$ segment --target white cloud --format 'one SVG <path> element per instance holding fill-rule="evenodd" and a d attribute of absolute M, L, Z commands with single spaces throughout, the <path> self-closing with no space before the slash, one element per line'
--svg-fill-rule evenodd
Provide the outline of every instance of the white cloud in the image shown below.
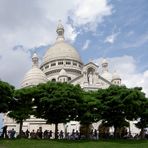
<path fill-rule="evenodd" d="M 103 18 L 111 14 L 112 6 L 107 3 L 107 0 L 87 0 L 83 1 L 79 0 L 65 0 L 61 1 L 57 0 L 38 0 L 34 1 L 26 0 L 25 1 L 21 0 L 20 1 L 16 0 L 11 1 L 7 0 L 1 0 L 0 3 L 0 32 L 1 34 L 0 39 L 2 42 L 5 41 L 13 46 L 14 45 L 22 45 L 29 48 L 35 47 L 46 44 L 53 43 L 56 37 L 55 31 L 57 24 L 58 20 L 61 19 L 66 31 L 65 35 L 67 40 L 74 41 L 77 36 L 78 32 L 76 31 L 75 27 L 68 23 L 69 17 L 77 27 L 83 25 L 89 24 L 89 26 L 97 26 L 97 24 L 102 22 Z"/>
<path fill-rule="evenodd" d="M 86 41 L 83 46 L 82 49 L 82 50 L 86 50 L 89 46 L 90 44 L 90 40 L 86 40 Z"/>
<path fill-rule="evenodd" d="M 107 43 L 113 44 L 115 41 L 120 32 L 116 32 L 118 33 L 112 33 L 111 35 L 107 36 L 104 42 Z"/>
<path fill-rule="evenodd" d="M 128 87 L 134 87 L 138 86 L 139 87 L 143 87 L 143 90 L 146 94 L 148 97 L 148 70 L 146 70 L 142 72 L 138 72 L 138 68 L 136 62 L 136 61 L 132 56 L 128 56 L 126 55 L 124 56 L 111 58 L 107 58 L 107 59 L 109 62 L 109 66 L 112 73 L 113 73 L 114 69 L 115 70 L 118 72 L 122 79 L 122 83 L 126 85 Z M 100 58 L 95 60 L 98 63 L 102 63 L 100 62 L 104 59 Z"/>
<path fill-rule="evenodd" d="M 65 38 L 73 43 L 79 33 L 76 29 L 76 27 L 83 26 L 88 26 L 93 28 L 97 26 L 98 24 L 102 22 L 105 16 L 111 15 L 112 11 L 112 6 L 107 3 L 107 0 L 87 0 L 83 1 L 79 0 L 61 0 L 63 1 L 55 0 L 43 0 L 45 1 L 39 0 L 33 1 L 27 0 L 15 0 L 11 1 L 7 0 L 0 0 L 0 42 L 1 40 L 0 49 L 0 61 L 2 66 L 0 66 L 0 78 L 13 84 L 17 86 L 20 82 L 27 70 L 31 67 L 31 63 L 30 52 L 27 52 L 29 48 L 39 47 L 41 45 L 45 45 L 50 44 L 54 42 L 56 38 L 56 28 L 58 20 L 61 19 L 63 24 L 65 27 Z M 20 49 L 13 50 L 14 47 L 20 45 Z M 73 23 L 68 23 L 69 17 Z"/>
<path fill-rule="evenodd" d="M 29 52 L 27 52 L 22 48 L 24 47 L 21 47 L 15 50 L 13 50 L 7 51 L 9 50 L 4 51 L 4 53 L 2 54 L 4 54 L 0 60 L 1 64 L 0 69 L 0 78 L 4 81 L 10 82 L 11 84 L 16 86 L 16 87 L 20 86 L 20 83 L 23 78 L 23 76 L 26 72 L 27 71 L 31 68 L 31 59 L 28 53 Z"/>
<path fill-rule="evenodd" d="M 66 27 L 65 37 L 66 35 L 66 40 L 69 40 L 70 42 L 74 42 L 76 38 L 79 33 L 79 32 L 76 31 L 74 27 L 73 28 L 70 24 L 66 24 L 65 29 Z"/>
<path fill-rule="evenodd" d="M 80 26 L 87 25 L 88 29 L 93 30 L 95 30 L 98 23 L 101 23 L 104 19 L 105 16 L 108 16 L 112 14 L 112 6 L 108 4 L 108 1 L 106 0 L 84 0 L 86 1 L 77 0 L 76 3 L 76 7 L 74 9 L 73 14 L 72 18 L 73 17 L 74 24 L 77 26 Z"/>

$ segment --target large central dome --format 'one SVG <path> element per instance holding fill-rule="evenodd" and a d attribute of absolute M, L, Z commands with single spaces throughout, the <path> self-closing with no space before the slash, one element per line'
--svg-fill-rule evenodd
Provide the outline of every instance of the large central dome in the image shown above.
<path fill-rule="evenodd" d="M 41 69 L 45 74 L 49 80 L 54 80 L 59 81 L 60 77 L 59 79 L 60 71 L 63 69 L 67 75 L 66 79 L 70 80 L 75 78 L 81 75 L 83 64 L 81 60 L 80 56 L 76 49 L 65 41 L 64 36 L 64 28 L 60 21 L 59 23 L 56 30 L 57 34 L 57 38 L 56 41 L 53 46 L 50 47 L 46 52 L 44 57 L 43 58 L 43 62 L 40 67 Z M 61 80 L 64 81 L 64 79 Z"/>
<path fill-rule="evenodd" d="M 54 60 L 64 59 L 68 59 L 77 61 L 81 63 L 81 59 L 79 54 L 76 49 L 66 42 L 65 43 L 64 36 L 64 28 L 62 24 L 60 23 L 59 23 L 56 31 L 58 35 L 55 43 L 52 47 L 49 48 L 45 54 L 44 58 L 43 59 L 43 64 L 47 64 L 45 63 L 50 62 Z"/>
<path fill-rule="evenodd" d="M 74 47 L 73 47 L 69 44 L 64 41 L 57 41 L 53 46 L 48 49 L 43 59 L 43 64 L 54 60 L 61 59 L 68 59 L 75 60 L 81 62 L 81 59 L 78 53 Z"/>

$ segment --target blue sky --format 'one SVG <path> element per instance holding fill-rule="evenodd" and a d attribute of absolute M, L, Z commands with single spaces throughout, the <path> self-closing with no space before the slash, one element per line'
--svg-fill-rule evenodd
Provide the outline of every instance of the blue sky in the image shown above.
<path fill-rule="evenodd" d="M 87 63 L 91 58 L 100 66 L 103 57 L 108 59 L 111 72 L 115 70 L 119 73 L 122 79 L 122 83 L 130 87 L 139 86 L 143 87 L 143 91 L 148 95 L 148 59 L 147 61 L 148 52 L 148 0 L 69 0 L 43 0 L 45 1 L 39 0 L 34 1 L 26 0 L 15 0 L 11 1 L 7 0 L 0 0 L 0 7 L 0 60 L 1 64 L 0 69 L 0 78 L 12 84 L 18 88 L 25 74 L 31 67 L 31 57 L 33 52 L 37 51 L 41 60 L 46 51 L 54 42 L 56 38 L 56 27 L 60 18 L 65 28 L 65 39 L 69 42 L 78 50 L 84 63 Z"/>
<path fill-rule="evenodd" d="M 78 38 L 75 44 L 76 44 L 77 48 L 82 47 L 83 46 L 78 43 L 81 42 L 85 42 L 85 40 L 90 40 L 90 44 L 89 49 L 84 51 L 80 50 L 83 59 L 87 61 L 90 56 L 96 59 L 97 58 L 101 56 L 108 57 L 112 57 L 125 55 L 133 56 L 138 63 L 138 70 L 142 71 L 148 69 L 148 64 L 147 60 L 148 50 L 147 51 L 148 43 L 148 18 L 148 10 L 148 1 L 144 0 L 137 1 L 135 0 L 125 1 L 127 0 L 119 1 L 115 0 L 110 2 L 113 6 L 113 14 L 105 18 L 104 22 L 99 25 L 98 26 L 96 30 L 97 35 L 96 36 L 89 32 L 84 33 L 78 37 Z M 113 40 L 105 40 L 110 36 Z"/>

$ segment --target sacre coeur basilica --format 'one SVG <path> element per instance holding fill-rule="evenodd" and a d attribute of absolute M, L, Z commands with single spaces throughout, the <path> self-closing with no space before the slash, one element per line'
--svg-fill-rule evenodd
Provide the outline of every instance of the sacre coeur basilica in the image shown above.
<path fill-rule="evenodd" d="M 57 37 L 55 43 L 48 49 L 47 50 L 43 58 L 41 65 L 39 65 L 39 59 L 37 53 L 34 53 L 32 57 L 32 67 L 25 75 L 21 83 L 21 88 L 29 87 L 32 86 L 37 85 L 40 83 L 45 83 L 48 81 L 66 82 L 70 83 L 74 85 L 78 84 L 85 90 L 96 90 L 100 88 L 104 88 L 103 89 L 107 88 L 112 84 L 117 85 L 121 85 L 121 79 L 119 75 L 115 72 L 113 74 L 109 72 L 109 64 L 107 60 L 103 59 L 102 63 L 99 66 L 94 63 L 91 60 L 88 64 L 83 64 L 83 62 L 78 52 L 75 48 L 65 41 L 64 36 L 64 31 L 65 31 L 63 26 L 60 21 L 59 23 L 56 30 L 57 34 Z M 36 131 L 41 126 L 43 131 L 48 130 L 52 130 L 54 133 L 54 124 L 46 124 L 46 121 L 43 119 L 36 118 L 32 115 L 29 120 L 28 118 L 23 124 L 23 131 L 26 131 L 27 129 L 31 132 L 32 130 Z M 59 131 L 62 130 L 71 133 L 73 129 L 75 130 L 79 130 L 80 126 L 79 122 L 77 121 L 71 121 L 66 124 L 59 124 L 58 127 Z M 18 124 L 12 119 L 7 116 L 7 114 L 4 114 L 3 119 L 3 124 L 8 126 L 8 130 L 14 128 L 18 133 L 19 129 L 19 124 Z M 131 124 L 131 132 L 136 133 L 140 131 L 134 126 L 133 122 L 132 121 Z M 98 130 L 101 123 L 101 121 L 92 124 L 93 129 L 97 129 Z M 113 128 L 110 128 L 111 133 L 113 130 Z"/>

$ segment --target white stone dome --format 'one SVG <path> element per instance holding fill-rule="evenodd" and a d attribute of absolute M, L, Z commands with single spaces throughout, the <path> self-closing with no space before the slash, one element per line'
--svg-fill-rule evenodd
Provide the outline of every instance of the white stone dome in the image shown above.
<path fill-rule="evenodd" d="M 32 63 L 33 63 L 32 67 L 26 74 L 21 84 L 21 87 L 26 87 L 30 86 L 37 85 L 40 83 L 45 83 L 49 80 L 45 77 L 47 76 L 38 68 L 38 58 L 36 53 L 35 52 L 32 58 Z"/>
<path fill-rule="evenodd" d="M 29 86 L 38 85 L 40 83 L 46 83 L 48 81 L 45 75 L 39 68 L 35 67 L 33 68 L 27 72 L 21 84 L 21 87 L 25 87 Z"/>
<path fill-rule="evenodd" d="M 116 71 L 113 73 L 112 80 L 117 80 L 121 79 L 118 73 Z"/>
<path fill-rule="evenodd" d="M 80 56 L 76 49 L 72 46 L 66 42 L 65 43 L 64 34 L 64 28 L 62 24 L 61 23 L 60 21 L 57 27 L 57 30 L 56 31 L 58 35 L 56 41 L 54 45 L 49 48 L 45 54 L 45 56 L 43 58 L 43 64 L 45 64 L 51 61 L 61 59 L 68 59 L 77 61 L 81 63 L 82 63 Z"/>
<path fill-rule="evenodd" d="M 56 42 L 53 46 L 49 48 L 45 54 L 45 55 L 43 59 L 43 63 L 46 63 L 54 60 L 61 59 L 70 59 L 75 60 L 79 62 L 81 62 L 81 59 L 78 53 L 74 47 L 73 47 L 69 44 L 64 41 L 59 41 L 61 42 Z"/>

